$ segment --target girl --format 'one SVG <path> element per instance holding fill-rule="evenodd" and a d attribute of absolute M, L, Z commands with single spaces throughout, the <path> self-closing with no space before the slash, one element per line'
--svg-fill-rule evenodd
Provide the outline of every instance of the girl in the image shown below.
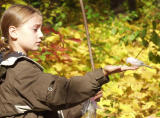
<path fill-rule="evenodd" d="M 41 13 L 37 10 L 31 7 L 22 5 L 13 5 L 5 11 L 1 19 L 1 29 L 2 37 L 0 45 L 0 50 L 1 54 L 0 59 L 0 77 L 1 81 L 0 88 L 0 117 L 9 118 L 58 118 L 58 110 L 66 109 L 77 105 L 88 99 L 93 96 L 99 91 L 101 86 L 109 81 L 108 75 L 112 73 L 125 71 L 126 70 L 134 70 L 138 67 L 116 66 L 106 66 L 102 69 L 98 69 L 93 72 L 90 72 L 83 76 L 72 77 L 71 79 L 67 79 L 63 77 L 58 76 L 44 73 L 42 67 L 31 59 L 27 57 L 28 51 L 33 51 L 37 50 L 40 44 L 43 37 L 43 33 L 41 32 L 42 22 L 42 17 Z M 63 116 L 62 112 L 59 113 Z"/>

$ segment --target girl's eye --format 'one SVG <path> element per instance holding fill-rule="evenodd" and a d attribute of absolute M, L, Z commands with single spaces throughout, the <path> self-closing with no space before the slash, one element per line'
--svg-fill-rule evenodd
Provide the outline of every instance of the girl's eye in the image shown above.
<path fill-rule="evenodd" d="M 36 32 L 38 29 L 32 29 Z"/>

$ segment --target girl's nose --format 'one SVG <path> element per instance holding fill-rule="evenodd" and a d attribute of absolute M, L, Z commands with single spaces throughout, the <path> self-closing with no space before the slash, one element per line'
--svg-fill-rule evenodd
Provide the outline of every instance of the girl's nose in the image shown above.
<path fill-rule="evenodd" d="M 39 32 L 39 38 L 41 38 L 41 40 L 44 36 L 41 30 Z"/>

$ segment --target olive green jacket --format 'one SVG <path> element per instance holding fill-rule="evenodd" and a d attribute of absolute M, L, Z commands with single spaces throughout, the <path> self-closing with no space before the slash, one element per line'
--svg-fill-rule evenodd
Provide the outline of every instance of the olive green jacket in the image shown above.
<path fill-rule="evenodd" d="M 64 114 L 68 115 L 73 113 L 67 112 L 60 111 L 77 105 L 88 99 L 93 96 L 99 91 L 101 86 L 109 81 L 108 77 L 104 76 L 102 69 L 98 69 L 93 72 L 90 72 L 83 76 L 79 76 L 73 77 L 69 79 L 55 75 L 44 73 L 42 68 L 40 65 L 24 55 L 20 53 L 13 53 L 8 55 L 8 57 L 4 59 L 1 58 L 0 61 L 1 70 L 4 70 L 1 68 L 6 68 L 6 74 L 0 76 L 2 81 L 0 85 L 0 117 L 9 118 L 58 118 L 58 114 L 62 116 L 59 117 L 65 118 Z M 76 107 L 79 109 L 81 107 Z"/>

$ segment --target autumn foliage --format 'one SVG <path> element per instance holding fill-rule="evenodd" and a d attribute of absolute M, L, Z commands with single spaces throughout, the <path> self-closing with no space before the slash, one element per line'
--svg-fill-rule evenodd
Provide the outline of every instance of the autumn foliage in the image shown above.
<path fill-rule="evenodd" d="M 137 11 L 118 13 L 120 14 L 115 14 L 111 11 L 104 10 L 104 13 L 100 13 L 95 4 L 87 4 L 91 2 L 87 0 L 85 9 L 86 8 L 89 29 L 94 60 L 96 68 L 104 67 L 104 65 L 126 65 L 126 58 L 131 57 L 135 57 L 153 68 L 140 67 L 137 71 L 129 71 L 111 75 L 110 78 L 110 82 L 102 87 L 103 92 L 103 96 L 98 104 L 100 106 L 97 110 L 97 118 L 156 118 L 160 117 L 160 46 L 160 34 L 159 27 L 160 19 L 158 3 L 156 5 L 156 0 L 147 1 L 147 0 L 137 1 L 138 6 Z M 67 7 L 68 3 L 63 1 L 61 5 L 54 4 L 50 5 L 45 2 L 43 6 L 37 2 L 32 2 L 32 6 L 38 5 L 44 16 L 44 25 L 42 29 L 45 35 L 39 51 L 30 53 L 30 57 L 41 64 L 42 64 L 46 72 L 68 77 L 83 75 L 87 72 L 91 71 L 91 67 L 85 31 L 82 20 L 82 14 L 75 14 L 80 12 L 80 10 L 76 9 L 72 12 L 71 8 Z M 76 7 L 79 7 L 79 3 L 73 0 Z M 4 8 L 8 7 L 9 3 L 1 5 Z M 22 0 L 18 0 L 24 4 L 28 4 Z M 70 18 L 75 18 L 73 23 Z M 101 4 L 103 9 L 102 1 L 97 3 Z M 58 18 L 54 20 L 55 16 Z M 54 6 L 58 5 L 55 9 Z"/>

